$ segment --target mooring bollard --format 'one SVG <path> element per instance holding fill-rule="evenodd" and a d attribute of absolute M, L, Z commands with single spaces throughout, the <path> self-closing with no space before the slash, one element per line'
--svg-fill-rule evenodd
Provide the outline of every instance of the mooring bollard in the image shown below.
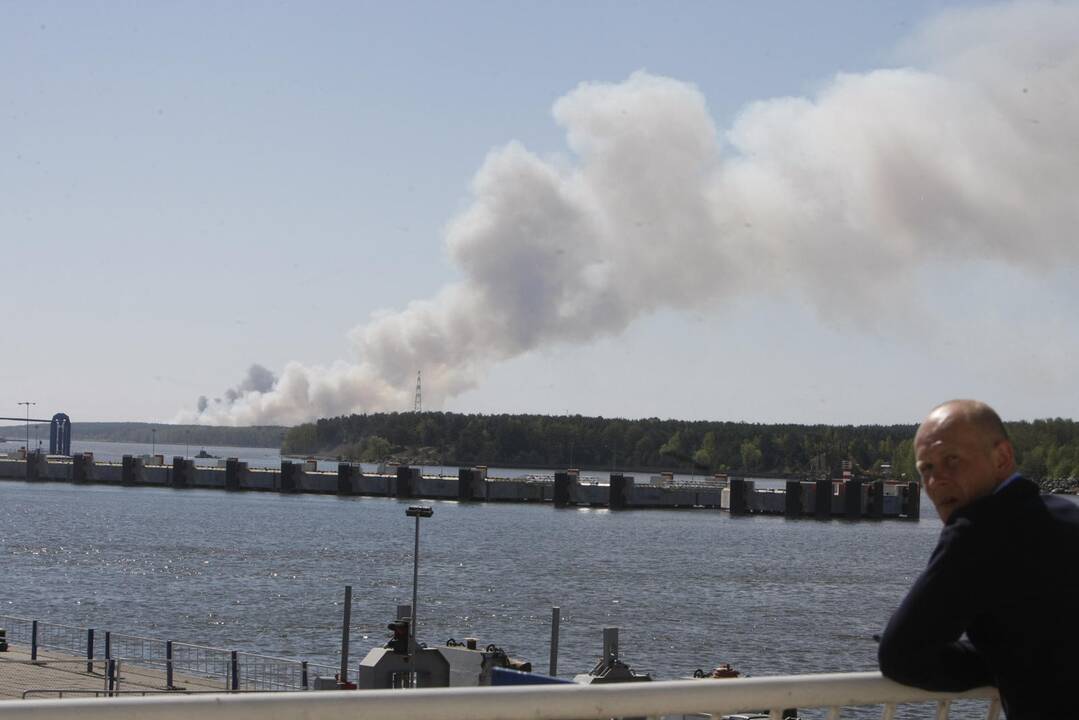
<path fill-rule="evenodd" d="M 548 676 L 557 677 L 557 663 L 559 639 L 560 617 L 560 607 L 556 606 L 552 608 L 551 632 L 550 649 L 549 669 Z"/>
<path fill-rule="evenodd" d="M 32 620 L 31 647 L 31 660 L 36 662 L 38 653 L 38 620 Z"/>
<path fill-rule="evenodd" d="M 93 673 L 94 643 L 94 629 L 91 628 L 87 630 L 87 668 L 86 673 Z"/>
<path fill-rule="evenodd" d="M 173 682 L 173 641 L 166 641 L 166 687 L 171 690 L 174 687 Z"/>
<path fill-rule="evenodd" d="M 345 591 L 343 612 L 341 653 L 340 672 L 339 679 L 341 683 L 348 683 L 348 669 L 350 634 L 350 624 L 352 597 L 352 585 L 345 585 Z"/>
<path fill-rule="evenodd" d="M 230 683 L 232 691 L 237 691 L 239 688 L 238 652 L 234 650 L 231 653 L 231 683 Z"/>

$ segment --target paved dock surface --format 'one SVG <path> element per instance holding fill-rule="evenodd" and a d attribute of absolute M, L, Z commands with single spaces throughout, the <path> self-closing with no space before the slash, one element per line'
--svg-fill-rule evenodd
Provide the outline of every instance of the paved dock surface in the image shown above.
<path fill-rule="evenodd" d="M 29 648 L 11 644 L 9 651 L 0 653 L 0 700 L 31 698 L 57 698 L 64 690 L 63 697 L 92 697 L 94 692 L 107 690 L 106 661 L 100 658 L 93 661 L 93 672 L 87 672 L 87 659 L 50 651 L 39 650 L 37 662 L 31 662 Z M 155 693 L 167 690 L 165 670 L 121 661 L 118 690 L 125 695 L 135 692 Z M 225 678 L 204 678 L 174 673 L 173 686 L 192 692 L 225 692 Z"/>

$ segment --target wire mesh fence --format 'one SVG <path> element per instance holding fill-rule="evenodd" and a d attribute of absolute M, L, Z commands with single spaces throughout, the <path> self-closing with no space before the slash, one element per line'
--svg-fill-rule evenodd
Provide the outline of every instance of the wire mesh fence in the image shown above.
<path fill-rule="evenodd" d="M 92 633 L 87 629 L 74 626 L 45 622 L 38 622 L 38 647 L 73 653 L 86 652 L 88 647 L 92 644 Z"/>
<path fill-rule="evenodd" d="M 98 691 L 108 691 L 111 676 L 115 687 L 116 671 L 110 676 L 109 661 L 102 659 L 88 661 L 84 659 L 63 659 L 17 660 L 0 657 L 0 699 L 21 698 L 26 690 L 37 688 L 77 688 Z"/>
<path fill-rule="evenodd" d="M 34 621 L 30 619 L 6 615 L 0 617 L 0 627 L 3 627 L 7 632 L 7 638 L 8 642 L 30 646 L 32 639 Z"/>
<path fill-rule="evenodd" d="M 304 662 L 299 663 L 287 659 L 239 653 L 237 658 L 238 666 L 238 677 L 237 688 L 243 690 L 284 690 L 311 689 L 317 685 L 317 679 L 321 677 L 335 677 L 338 670 L 329 666 Z"/>
<path fill-rule="evenodd" d="M 38 684 L 28 688 L 25 683 L 30 681 L 25 669 L 14 673 L 22 678 L 23 688 L 44 692 L 63 688 L 62 677 L 55 677 L 56 672 L 80 673 L 84 676 L 108 675 L 108 660 L 118 660 L 126 675 L 137 678 L 142 686 L 164 690 L 193 688 L 209 691 L 300 691 L 316 687 L 320 678 L 335 677 L 337 669 L 332 666 L 187 643 L 168 641 L 123 633 L 97 632 L 93 629 L 34 620 L 0 614 L 0 628 L 6 629 L 8 641 L 29 657 L 24 662 L 38 670 L 34 677 L 47 679 L 45 686 L 41 687 L 43 680 L 33 680 Z M 6 678 L 0 667 L 0 696 L 13 687 L 11 677 Z M 14 660 L 8 658 L 4 664 L 10 677 Z M 85 676 L 79 686 L 68 690 L 95 690 L 85 687 Z M 41 674 L 40 669 L 48 669 L 51 673 Z"/>
<path fill-rule="evenodd" d="M 168 642 L 157 639 L 112 632 L 106 632 L 105 637 L 105 644 L 104 653 L 106 657 L 117 657 L 129 662 L 142 662 L 148 664 L 164 664 L 167 658 Z"/>

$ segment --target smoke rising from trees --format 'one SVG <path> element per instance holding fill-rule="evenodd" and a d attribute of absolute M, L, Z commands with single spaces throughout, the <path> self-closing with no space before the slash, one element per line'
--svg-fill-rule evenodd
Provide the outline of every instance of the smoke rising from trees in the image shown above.
<path fill-rule="evenodd" d="M 557 343 L 582 343 L 622 333 L 633 320 L 661 309 L 699 310 L 744 292 L 783 294 L 810 305 L 823 319 L 857 329 L 870 327 L 884 306 L 915 293 L 918 270 L 929 263 L 987 260 L 1036 271 L 1076 262 L 1079 201 L 1079 5 L 1019 3 L 945 13 L 903 45 L 907 66 L 835 77 L 812 97 L 784 97 L 750 103 L 726 132 L 717 129 L 701 92 L 690 83 L 637 71 L 622 83 L 583 83 L 553 104 L 553 119 L 565 130 L 570 159 L 546 160 L 514 141 L 490 153 L 472 180 L 470 205 L 448 225 L 444 242 L 463 279 L 398 311 L 379 314 L 350 333 L 354 359 L 327 366 L 286 365 L 279 377 L 256 365 L 240 385 L 176 419 L 216 424 L 293 423 L 352 412 L 409 409 L 416 369 L 422 369 L 428 406 L 475 386 L 490 365 Z M 845 277 L 865 281 L 837 283 L 837 267 Z"/>

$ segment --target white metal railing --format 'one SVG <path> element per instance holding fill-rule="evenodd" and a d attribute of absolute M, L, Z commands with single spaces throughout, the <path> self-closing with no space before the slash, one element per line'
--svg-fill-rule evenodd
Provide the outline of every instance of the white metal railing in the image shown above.
<path fill-rule="evenodd" d="M 982 688 L 962 693 L 932 693 L 896 684 L 873 672 L 842 674 L 829 674 L 597 685 L 561 685 L 403 690 L 345 691 L 297 693 L 96 699 L 0 701 L 0 715 L 6 720 L 125 720 L 138 718 L 148 720 L 285 720 L 307 719 L 334 720 L 422 718 L 436 720 L 597 720 L 621 717 L 656 717 L 709 714 L 715 716 L 762 709 L 778 720 L 784 708 L 826 708 L 829 718 L 840 718 L 842 708 L 854 706 L 882 706 L 882 718 L 893 718 L 897 704 L 937 702 L 937 718 L 947 718 L 951 702 L 957 699 L 985 700 L 987 720 L 998 720 L 1001 711 L 995 688 Z"/>

